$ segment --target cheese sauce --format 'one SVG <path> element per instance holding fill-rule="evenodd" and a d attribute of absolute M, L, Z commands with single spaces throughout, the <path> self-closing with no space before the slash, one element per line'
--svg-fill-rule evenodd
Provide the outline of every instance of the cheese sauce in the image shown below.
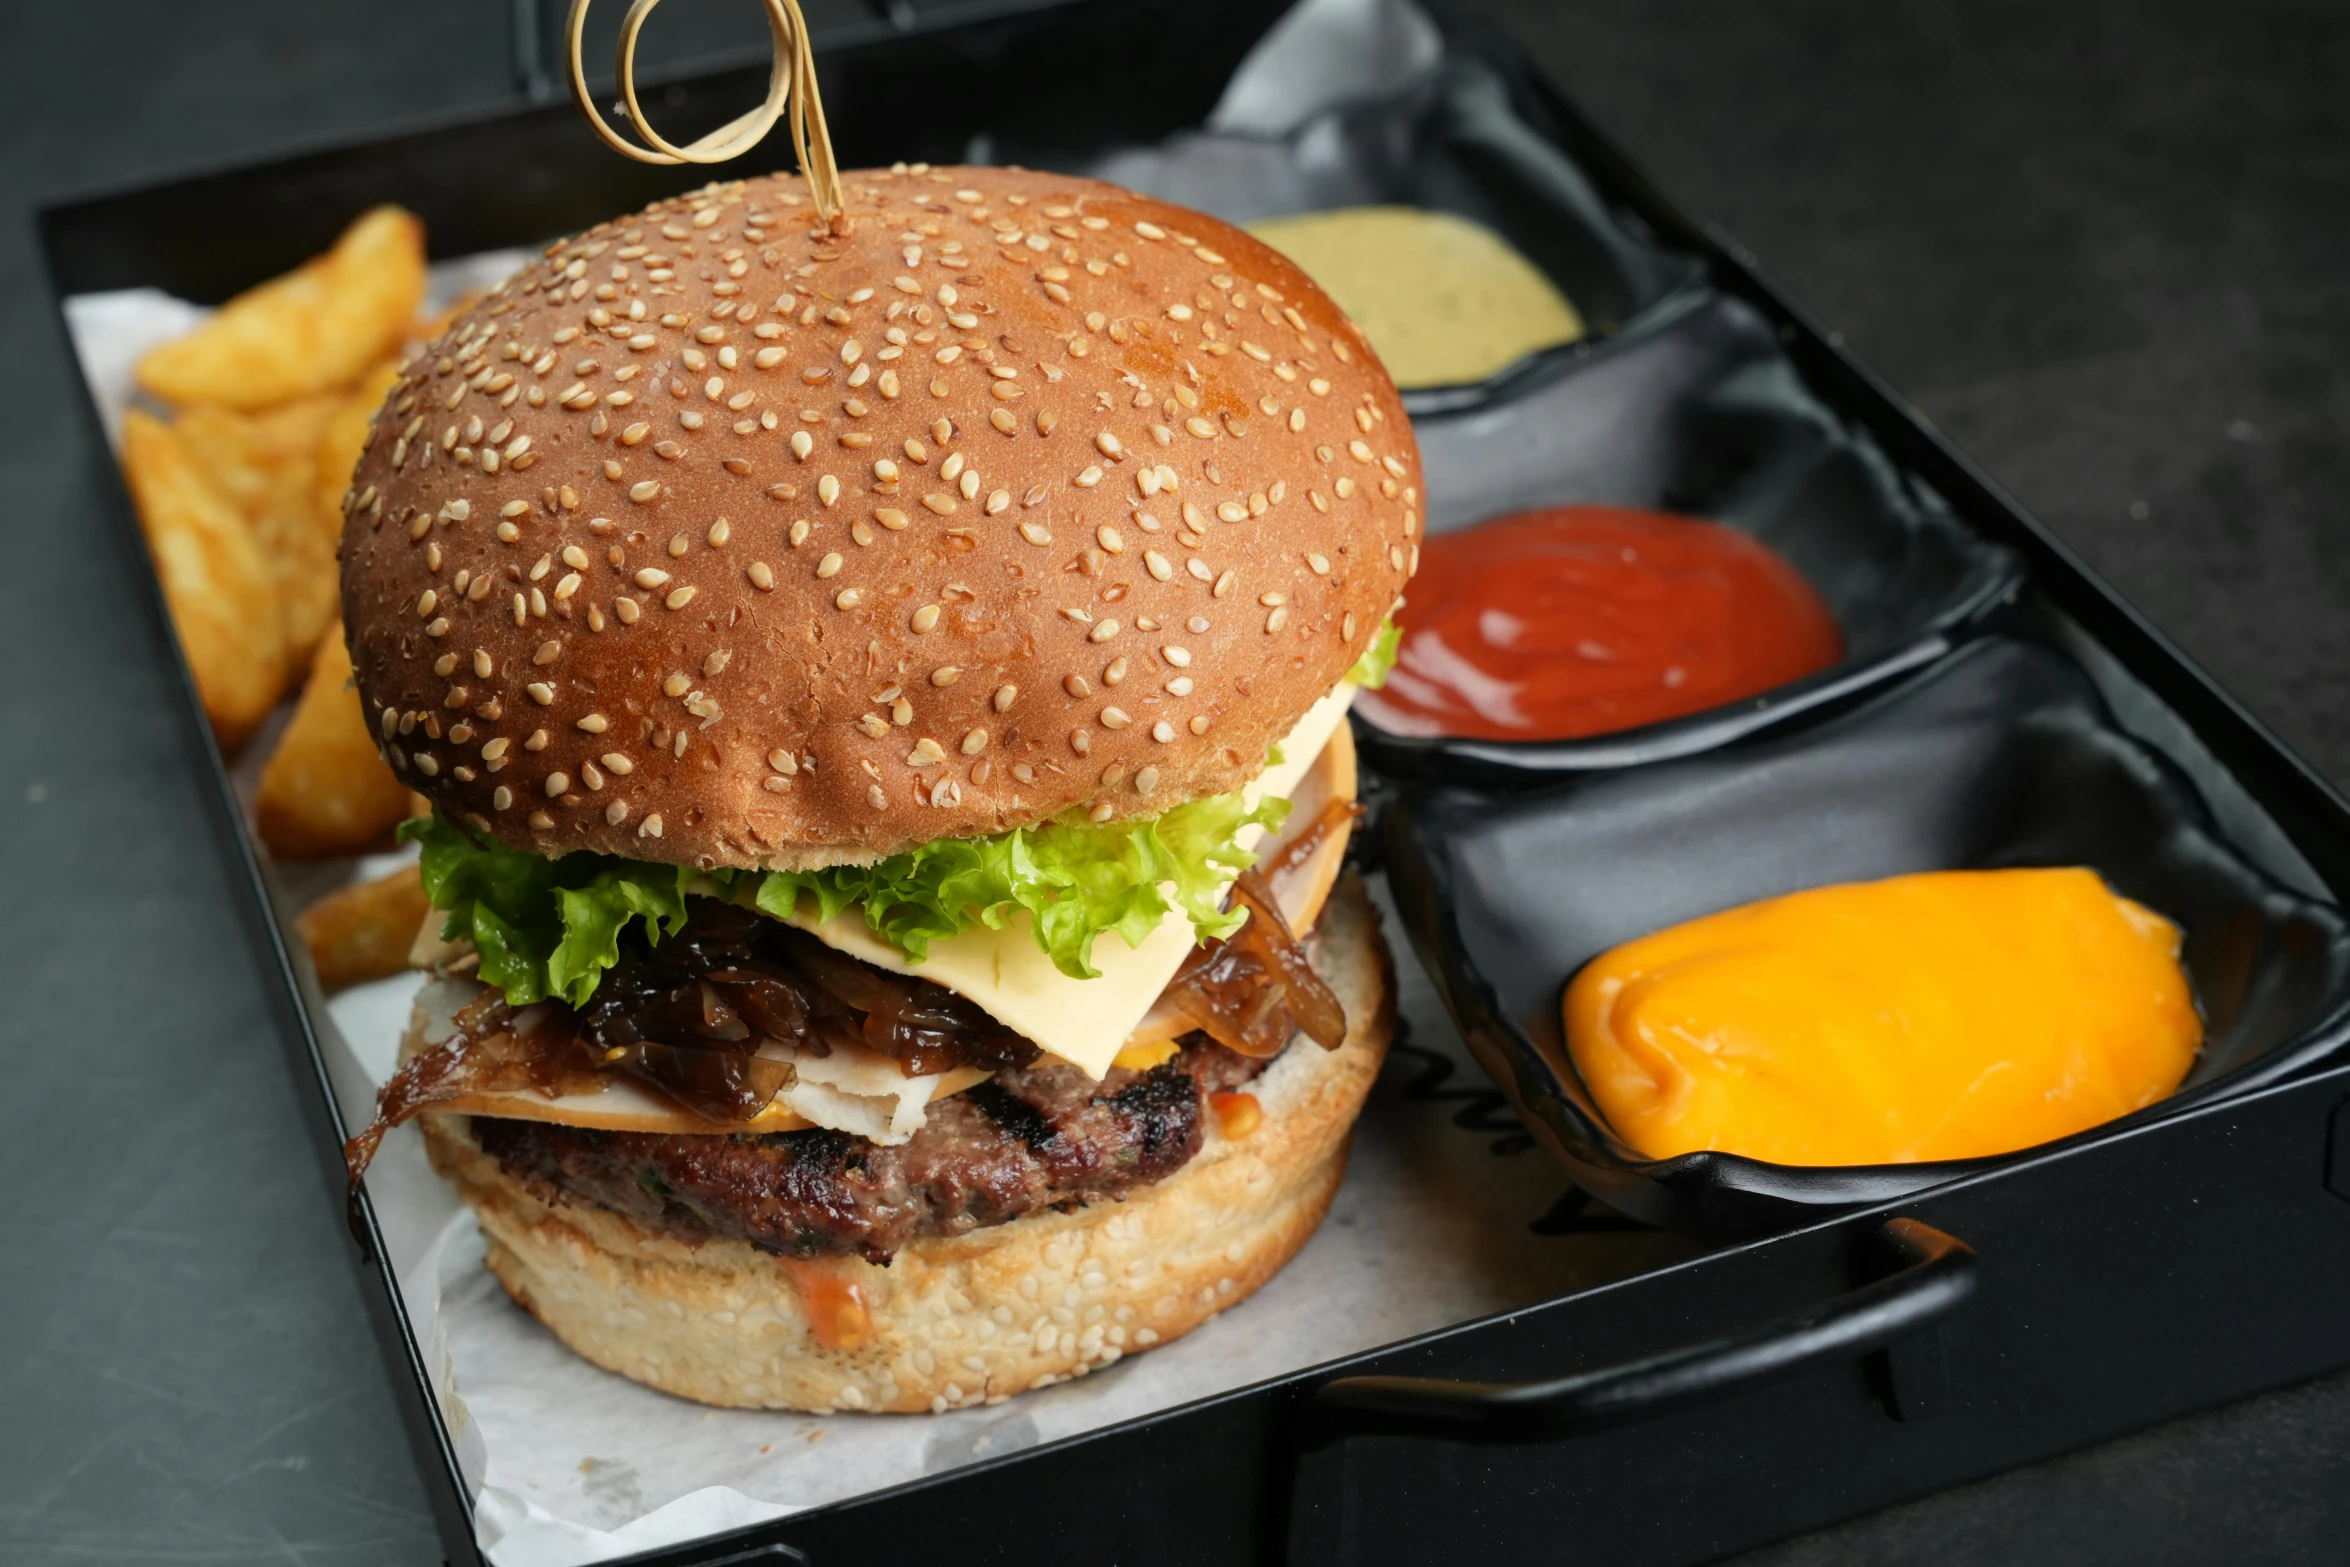
<path fill-rule="evenodd" d="M 2168 920 L 2108 890 L 2093 871 L 2071 868 L 1931 873 L 1810 890 L 1709 915 L 1627 943 L 1591 961 L 1566 988 L 1564 1009 L 1570 1055 L 1609 1125 L 1640 1153 L 1655 1159 L 1711 1149 L 1789 1165 L 1843 1165 L 1962 1159 L 2026 1148 L 2097 1125 L 2166 1098 L 2186 1076 L 2200 1045 L 2203 1026 L 2178 957 L 2181 932 Z"/>
<path fill-rule="evenodd" d="M 1517 740 L 1567 739 L 1647 725 L 1750 697 L 1836 663 L 1844 651 L 1840 630 L 1816 592 L 1791 566 L 1758 540 L 1712 522 L 1614 507 L 1574 506 L 1525 512 L 1427 539 L 1399 621 L 1405 635 L 1385 689 L 1357 698 L 1364 716 L 1393 733 Z"/>

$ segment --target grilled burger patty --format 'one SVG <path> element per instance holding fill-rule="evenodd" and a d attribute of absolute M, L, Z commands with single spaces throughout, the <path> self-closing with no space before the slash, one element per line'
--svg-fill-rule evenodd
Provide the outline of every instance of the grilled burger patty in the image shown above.
<path fill-rule="evenodd" d="M 700 1135 L 619 1133 L 502 1118 L 473 1116 L 470 1128 L 485 1153 L 544 1202 L 598 1205 L 680 1240 L 736 1239 L 781 1257 L 808 1258 L 854 1253 L 882 1265 L 914 1237 L 963 1234 L 1035 1211 L 1116 1197 L 1172 1174 L 1199 1152 L 1207 1095 L 1245 1084 L 1269 1065 L 1194 1033 L 1175 1057 L 1145 1072 L 1114 1068 L 1098 1084 L 1077 1068 L 1048 1060 L 1003 1071 L 966 1092 L 931 1104 L 925 1126 L 905 1144 L 890 1147 L 828 1130 Z"/>

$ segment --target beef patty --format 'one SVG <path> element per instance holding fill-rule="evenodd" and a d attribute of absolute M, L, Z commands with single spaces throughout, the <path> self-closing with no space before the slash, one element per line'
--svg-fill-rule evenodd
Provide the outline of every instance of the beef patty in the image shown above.
<path fill-rule="evenodd" d="M 698 1135 L 620 1133 L 493 1117 L 471 1117 L 473 1136 L 505 1172 L 547 1203 L 597 1205 L 680 1240 L 736 1239 L 784 1257 L 808 1258 L 855 1253 L 882 1265 L 915 1237 L 967 1233 L 1036 1211 L 1116 1197 L 1178 1171 L 1203 1145 L 1205 1096 L 1246 1083 L 1271 1063 L 1236 1053 L 1195 1032 L 1172 1059 L 1145 1072 L 1114 1068 L 1098 1083 L 1073 1066 L 1046 1061 L 1005 1071 L 961 1094 L 931 1104 L 925 1126 L 903 1145 L 885 1146 L 830 1130 Z"/>

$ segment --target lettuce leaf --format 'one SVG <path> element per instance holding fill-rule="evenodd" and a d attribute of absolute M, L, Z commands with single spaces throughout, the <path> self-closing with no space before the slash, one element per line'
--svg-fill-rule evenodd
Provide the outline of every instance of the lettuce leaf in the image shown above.
<path fill-rule="evenodd" d="M 504 991 L 510 1005 L 521 1006 L 554 996 L 579 1007 L 593 995 L 603 972 L 617 962 L 619 938 L 631 920 L 643 918 L 654 941 L 683 927 L 690 867 L 648 864 L 582 852 L 553 860 L 479 839 L 438 813 L 401 823 L 399 838 L 420 843 L 422 884 L 431 903 L 447 913 L 441 932 L 444 940 L 471 940 L 480 955 L 478 976 Z"/>
<path fill-rule="evenodd" d="M 1403 630 L 1391 617 L 1383 621 L 1373 641 L 1345 678 L 1359 687 L 1375 690 L 1382 688 L 1397 659 Z"/>
<path fill-rule="evenodd" d="M 1033 937 L 1060 971 L 1074 978 L 1098 977 L 1090 957 L 1095 937 L 1112 931 L 1137 948 L 1174 907 L 1185 913 L 1202 939 L 1231 935 L 1246 920 L 1245 910 L 1220 908 L 1224 886 L 1257 859 L 1235 841 L 1240 828 L 1253 823 L 1276 832 L 1289 811 L 1288 801 L 1268 798 L 1251 811 L 1237 792 L 1182 804 L 1153 819 L 1099 824 L 1073 816 L 987 838 L 938 840 L 868 866 L 842 866 L 807 872 L 771 871 L 760 877 L 752 901 L 771 916 L 788 917 L 805 897 L 815 897 L 820 919 L 861 902 L 870 929 L 920 962 L 931 944 L 976 927 L 1001 930 L 1022 910 L 1029 912 Z"/>
<path fill-rule="evenodd" d="M 1220 907 L 1224 885 L 1257 860 L 1235 837 L 1250 823 L 1276 833 L 1290 810 L 1287 800 L 1268 798 L 1251 810 L 1238 792 L 1182 804 L 1153 819 L 1097 824 L 1077 815 L 987 838 L 936 840 L 868 866 L 838 866 L 814 871 L 718 872 L 709 877 L 720 893 L 780 919 L 811 897 L 822 920 L 862 903 L 869 928 L 919 963 L 931 944 L 976 927 L 1000 930 L 1025 909 L 1039 948 L 1073 979 L 1099 976 L 1091 958 L 1094 939 L 1109 931 L 1138 947 L 1173 908 L 1183 911 L 1201 939 L 1229 936 L 1246 921 L 1246 910 Z M 630 921 L 642 918 L 653 941 L 682 927 L 691 867 L 647 864 L 581 852 L 553 860 L 479 839 L 437 813 L 402 824 L 401 838 L 422 844 L 424 888 L 433 906 L 447 911 L 443 939 L 470 939 L 481 953 L 479 976 L 518 1006 L 556 996 L 577 1007 L 591 998 Z"/>

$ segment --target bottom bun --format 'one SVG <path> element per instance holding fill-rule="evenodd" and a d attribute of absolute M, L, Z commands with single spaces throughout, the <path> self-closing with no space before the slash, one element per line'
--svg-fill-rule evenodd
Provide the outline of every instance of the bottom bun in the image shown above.
<path fill-rule="evenodd" d="M 1253 1293 L 1298 1251 L 1322 1219 L 1343 1175 L 1350 1132 L 1393 1033 L 1390 962 L 1361 881 L 1349 872 L 1323 909 L 1312 960 L 1347 1012 L 1348 1038 L 1336 1052 L 1299 1040 L 1248 1086 L 1265 1114 L 1250 1136 L 1232 1140 L 1208 1114 L 1203 1149 L 1174 1175 L 1119 1199 L 906 1245 L 885 1268 L 852 1256 L 789 1262 L 735 1240 L 685 1244 L 597 1206 L 543 1204 L 480 1150 L 462 1116 L 425 1117 L 425 1134 L 436 1168 L 457 1179 L 487 1238 L 488 1265 L 510 1295 L 584 1358 L 653 1387 L 710 1405 L 791 1410 L 937 1411 L 1000 1399 L 1111 1364 L 1127 1353 L 1173 1340 Z"/>

